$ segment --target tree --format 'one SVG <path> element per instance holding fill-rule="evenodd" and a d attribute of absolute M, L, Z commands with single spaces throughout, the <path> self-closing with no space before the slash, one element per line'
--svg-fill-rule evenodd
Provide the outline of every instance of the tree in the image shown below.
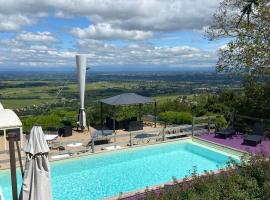
<path fill-rule="evenodd" d="M 248 0 L 246 5 L 243 7 L 241 16 L 240 18 L 237 26 L 239 26 L 240 22 L 241 22 L 243 17 L 245 16 L 243 15 L 247 15 L 247 21 L 249 25 L 250 19 L 250 15 L 253 11 L 253 6 L 258 6 L 258 0 Z"/>
<path fill-rule="evenodd" d="M 270 11 L 269 0 L 249 0 L 248 2 L 243 0 L 223 0 L 215 14 L 213 16 L 213 21 L 211 26 L 206 31 L 207 36 L 210 40 L 229 39 L 229 43 L 224 47 L 219 50 L 219 59 L 217 63 L 217 71 L 222 72 L 236 72 L 245 73 L 251 76 L 266 75 L 270 75 Z M 247 14 L 247 18 L 243 16 Z"/>

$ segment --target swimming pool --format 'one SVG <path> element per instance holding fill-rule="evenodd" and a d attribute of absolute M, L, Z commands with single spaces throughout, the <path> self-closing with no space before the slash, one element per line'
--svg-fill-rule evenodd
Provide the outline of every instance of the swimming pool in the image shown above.
<path fill-rule="evenodd" d="M 230 155 L 219 151 L 215 151 L 204 146 L 188 140 L 171 142 L 118 151 L 99 154 L 61 161 L 51 163 L 53 196 L 55 200 L 72 200 L 76 199 L 80 200 L 91 200 L 100 199 L 116 195 L 122 192 L 132 191 L 145 188 L 146 186 L 150 186 L 172 181 L 172 177 L 183 178 L 191 173 L 195 165 L 198 173 L 202 173 L 206 170 L 215 170 L 225 167 L 226 163 L 230 158 Z M 9 170 L 0 172 L 0 183 L 6 200 L 11 199 L 11 187 Z M 22 184 L 20 179 L 18 185 Z"/>

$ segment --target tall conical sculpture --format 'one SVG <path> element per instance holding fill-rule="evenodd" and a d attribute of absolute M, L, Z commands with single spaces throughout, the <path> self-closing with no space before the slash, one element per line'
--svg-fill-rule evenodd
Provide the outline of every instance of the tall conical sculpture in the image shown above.
<path fill-rule="evenodd" d="M 79 124 L 78 124 L 81 130 L 85 130 L 84 129 L 86 126 L 86 117 L 84 105 L 85 93 L 85 87 L 86 71 L 87 57 L 84 55 L 76 55 L 77 72 L 78 76 L 79 87 L 80 97 L 80 105 L 79 114 L 78 121 L 79 119 Z"/>

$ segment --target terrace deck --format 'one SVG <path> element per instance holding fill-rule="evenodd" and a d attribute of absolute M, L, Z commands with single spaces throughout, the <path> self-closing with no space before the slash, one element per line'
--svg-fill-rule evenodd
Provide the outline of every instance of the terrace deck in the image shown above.
<path fill-rule="evenodd" d="M 253 154 L 257 154 L 261 152 L 263 152 L 270 156 L 270 139 L 264 139 L 260 145 L 259 143 L 256 147 L 254 146 L 249 146 L 245 144 L 243 144 L 243 140 L 244 136 L 243 134 L 239 134 L 232 136 L 232 138 L 223 139 L 223 138 L 216 136 L 214 136 L 216 135 L 212 133 L 210 134 L 204 134 L 198 137 L 212 142 L 214 142 L 220 144 L 237 149 L 244 151 L 246 151 Z"/>

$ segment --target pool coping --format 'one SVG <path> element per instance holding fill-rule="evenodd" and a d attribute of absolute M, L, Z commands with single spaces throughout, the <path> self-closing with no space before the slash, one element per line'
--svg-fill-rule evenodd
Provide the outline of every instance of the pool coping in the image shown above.
<path fill-rule="evenodd" d="M 225 151 L 225 153 L 231 154 L 235 155 L 239 157 L 244 155 L 245 154 L 249 154 L 249 152 L 235 148 L 225 145 L 211 141 L 204 139 L 203 139 L 199 137 L 193 136 L 192 139 L 192 141 L 194 141 L 200 144 L 205 144 L 209 146 L 210 147 L 214 148 L 218 150 Z"/>
<path fill-rule="evenodd" d="M 50 159 L 50 163 L 59 162 L 67 160 L 72 160 L 77 159 L 82 157 L 99 155 L 105 153 L 109 153 L 123 151 L 130 149 L 138 148 L 143 147 L 160 144 L 162 144 L 179 141 L 185 140 L 189 140 L 194 141 L 200 144 L 206 145 L 211 147 L 218 150 L 224 151 L 227 153 L 232 154 L 237 156 L 245 154 L 249 153 L 248 152 L 237 149 L 221 144 L 210 141 L 194 136 L 187 136 L 185 137 L 173 139 L 167 139 L 164 141 L 160 141 L 153 143 L 142 144 L 130 146 L 124 146 L 120 149 L 110 150 L 100 150 L 93 153 L 89 151 L 84 153 L 80 152 L 81 153 L 77 152 L 74 154 L 64 158 L 54 160 Z M 0 168 L 0 172 L 11 169 L 9 168 L 11 167 Z M 19 166 L 15 168 L 19 169 L 21 167 Z M 225 150 L 227 150 L 232 150 L 229 152 Z M 62 154 L 57 154 L 60 155 Z"/>

